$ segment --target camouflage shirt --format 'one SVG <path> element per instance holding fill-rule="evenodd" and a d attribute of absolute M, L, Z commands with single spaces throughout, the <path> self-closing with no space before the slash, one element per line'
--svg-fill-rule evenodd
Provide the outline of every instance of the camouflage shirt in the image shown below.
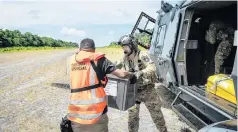
<path fill-rule="evenodd" d="M 117 65 L 117 67 L 129 71 L 132 69 L 136 72 L 137 71 L 142 71 L 143 74 L 140 79 L 139 77 L 138 83 L 139 87 L 143 87 L 142 86 L 155 83 L 156 79 L 156 68 L 154 63 L 150 58 L 148 54 L 139 50 L 136 54 L 133 60 L 129 60 L 131 59 L 127 56 L 125 54 L 123 58 Z"/>
<path fill-rule="evenodd" d="M 213 20 L 209 26 L 209 28 L 206 32 L 205 40 L 211 44 L 214 44 L 218 42 L 216 41 L 221 41 L 228 40 L 232 42 L 234 39 L 234 31 L 235 31 L 232 27 L 227 24 L 225 24 L 221 21 L 219 20 L 215 20 L 214 22 Z"/>

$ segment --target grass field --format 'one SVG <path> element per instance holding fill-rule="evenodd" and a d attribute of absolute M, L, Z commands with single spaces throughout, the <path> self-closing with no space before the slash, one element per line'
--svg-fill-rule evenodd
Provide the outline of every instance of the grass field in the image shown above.
<path fill-rule="evenodd" d="M 123 56 L 123 51 L 121 47 L 103 47 L 101 48 L 97 48 L 96 51 L 99 52 L 105 53 L 107 58 L 113 62 L 121 60 Z M 143 48 L 139 48 L 143 51 L 145 51 L 145 49 Z"/>
<path fill-rule="evenodd" d="M 116 48 L 105 47 L 101 48 L 97 48 L 96 51 L 99 52 L 105 53 L 106 57 L 113 62 L 117 61 L 121 59 L 122 59 L 123 55 L 123 50 L 120 48 Z"/>
<path fill-rule="evenodd" d="M 0 48 L 0 53 L 9 54 L 7 53 L 14 54 L 12 53 L 17 54 L 21 56 L 23 54 L 28 54 L 28 51 L 33 51 L 31 52 L 37 51 L 41 52 L 42 51 L 59 50 L 65 50 L 63 49 L 72 50 L 70 49 L 77 51 L 78 49 L 74 47 L 75 48 L 63 47 L 11 47 L 9 48 Z M 111 46 L 109 47 L 98 47 L 96 48 L 96 52 L 100 52 L 105 53 L 106 57 L 113 62 L 121 60 L 123 56 L 123 51 L 121 47 L 119 46 Z M 143 51 L 146 50 L 140 47 L 138 47 Z M 20 52 L 21 52 L 21 54 L 17 53 Z M 25 52 L 27 53 L 24 53 Z"/>

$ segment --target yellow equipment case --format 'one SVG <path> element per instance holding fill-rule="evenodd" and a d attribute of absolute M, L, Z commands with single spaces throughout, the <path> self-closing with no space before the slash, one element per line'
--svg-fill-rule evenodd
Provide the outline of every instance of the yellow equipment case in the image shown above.
<path fill-rule="evenodd" d="M 235 91 L 234 86 L 233 80 L 227 75 L 223 74 L 218 74 L 216 75 L 210 76 L 207 81 L 206 90 L 206 94 L 207 98 L 208 98 L 216 103 L 225 110 L 229 113 L 233 114 L 237 113 L 236 112 L 237 107 Z"/>

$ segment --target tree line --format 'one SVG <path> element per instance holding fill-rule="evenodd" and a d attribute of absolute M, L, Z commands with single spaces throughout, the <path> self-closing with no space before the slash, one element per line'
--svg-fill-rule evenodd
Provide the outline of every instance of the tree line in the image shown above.
<path fill-rule="evenodd" d="M 78 47 L 78 45 L 77 43 L 62 41 L 63 40 L 58 40 L 48 37 L 41 37 L 37 35 L 35 35 L 29 32 L 24 33 L 24 34 L 22 33 L 18 30 L 13 30 L 13 31 L 6 29 L 7 30 L 0 29 L 0 48 L 9 47 L 41 47 L 45 46 L 52 47 Z"/>

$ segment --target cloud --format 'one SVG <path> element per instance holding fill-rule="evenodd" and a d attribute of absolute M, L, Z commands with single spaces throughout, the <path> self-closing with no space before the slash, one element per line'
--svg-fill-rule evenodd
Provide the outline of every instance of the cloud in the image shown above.
<path fill-rule="evenodd" d="M 28 26 L 40 24 L 55 25 L 63 26 L 65 25 L 69 26 L 73 25 L 92 24 L 134 24 L 142 11 L 153 17 L 156 17 L 156 11 L 159 10 L 160 2 L 150 1 L 146 2 L 146 1 L 89 1 L 37 1 L 32 2 L 14 1 L 10 2 L 6 1 L 4 2 L 0 2 L 0 17 L 1 15 L 0 25 L 19 26 Z"/>
<path fill-rule="evenodd" d="M 28 16 L 29 14 L 31 18 L 33 19 L 37 19 L 41 16 L 38 15 L 40 15 L 40 11 L 38 10 L 31 10 L 28 12 Z"/>
<path fill-rule="evenodd" d="M 86 36 L 86 32 L 84 30 L 80 30 L 73 28 L 63 27 L 60 32 L 62 34 L 68 36 L 74 36 L 85 37 Z"/>
<path fill-rule="evenodd" d="M 99 44 L 104 45 L 109 43 L 112 41 L 118 40 L 120 36 L 126 33 L 131 31 L 139 16 L 142 11 L 151 16 L 152 17 L 156 18 L 157 14 L 156 11 L 158 11 L 160 7 L 160 1 L 150 0 L 152 1 L 142 0 L 119 0 L 121 1 L 115 0 L 76 0 L 33 0 L 0 0 L 0 27 L 11 29 L 18 29 L 25 32 L 28 31 L 40 35 L 50 36 L 54 38 L 65 40 L 72 40 L 77 42 L 82 38 L 78 36 L 85 36 L 95 39 Z"/>

